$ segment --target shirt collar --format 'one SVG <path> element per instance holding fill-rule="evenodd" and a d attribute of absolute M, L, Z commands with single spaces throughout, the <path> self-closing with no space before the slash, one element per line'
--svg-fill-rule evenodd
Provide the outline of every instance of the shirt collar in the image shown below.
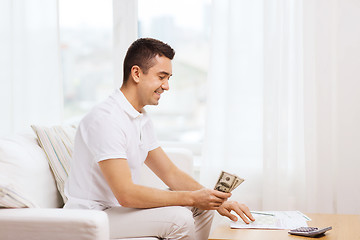
<path fill-rule="evenodd" d="M 127 99 L 120 89 L 116 89 L 114 94 L 120 106 L 130 117 L 134 118 L 134 119 L 142 116 L 146 113 L 145 109 L 141 109 L 142 113 L 138 112 L 131 104 Z"/>

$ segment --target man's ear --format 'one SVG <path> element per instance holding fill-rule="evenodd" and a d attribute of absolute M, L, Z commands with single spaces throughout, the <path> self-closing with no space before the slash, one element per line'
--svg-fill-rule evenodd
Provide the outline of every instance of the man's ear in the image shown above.
<path fill-rule="evenodd" d="M 140 79 L 140 76 L 142 72 L 141 71 L 140 67 L 136 65 L 134 65 L 133 67 L 132 65 L 131 72 L 132 79 L 133 79 L 135 83 L 139 83 Z"/>

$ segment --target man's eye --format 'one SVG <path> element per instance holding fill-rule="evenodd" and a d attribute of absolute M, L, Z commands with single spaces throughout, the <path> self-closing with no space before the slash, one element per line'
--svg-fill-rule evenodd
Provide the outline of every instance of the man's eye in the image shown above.
<path fill-rule="evenodd" d="M 166 78 L 163 76 L 158 77 L 162 80 Z"/>

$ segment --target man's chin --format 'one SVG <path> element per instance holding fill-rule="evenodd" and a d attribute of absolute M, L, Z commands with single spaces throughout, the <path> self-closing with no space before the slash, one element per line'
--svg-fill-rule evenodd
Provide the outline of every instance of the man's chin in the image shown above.
<path fill-rule="evenodd" d="M 155 106 L 159 104 L 159 100 L 154 100 L 154 101 L 147 105 L 155 105 Z"/>

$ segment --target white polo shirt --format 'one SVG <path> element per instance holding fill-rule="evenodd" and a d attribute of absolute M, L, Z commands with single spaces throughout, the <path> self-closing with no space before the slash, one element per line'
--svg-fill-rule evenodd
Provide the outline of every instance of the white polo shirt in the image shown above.
<path fill-rule="evenodd" d="M 112 192 L 101 172 L 98 162 L 108 159 L 122 158 L 127 159 L 131 172 L 133 182 L 137 185 L 140 181 L 141 168 L 147 156 L 148 152 L 160 146 L 156 139 L 152 122 L 145 111 L 139 113 L 127 100 L 120 90 L 116 90 L 108 99 L 94 108 L 83 118 L 78 127 L 75 139 L 73 158 L 71 162 L 71 170 L 65 186 L 65 193 L 68 198 L 65 208 L 75 208 L 98 209 L 102 210 L 111 206 L 120 206 Z"/>

